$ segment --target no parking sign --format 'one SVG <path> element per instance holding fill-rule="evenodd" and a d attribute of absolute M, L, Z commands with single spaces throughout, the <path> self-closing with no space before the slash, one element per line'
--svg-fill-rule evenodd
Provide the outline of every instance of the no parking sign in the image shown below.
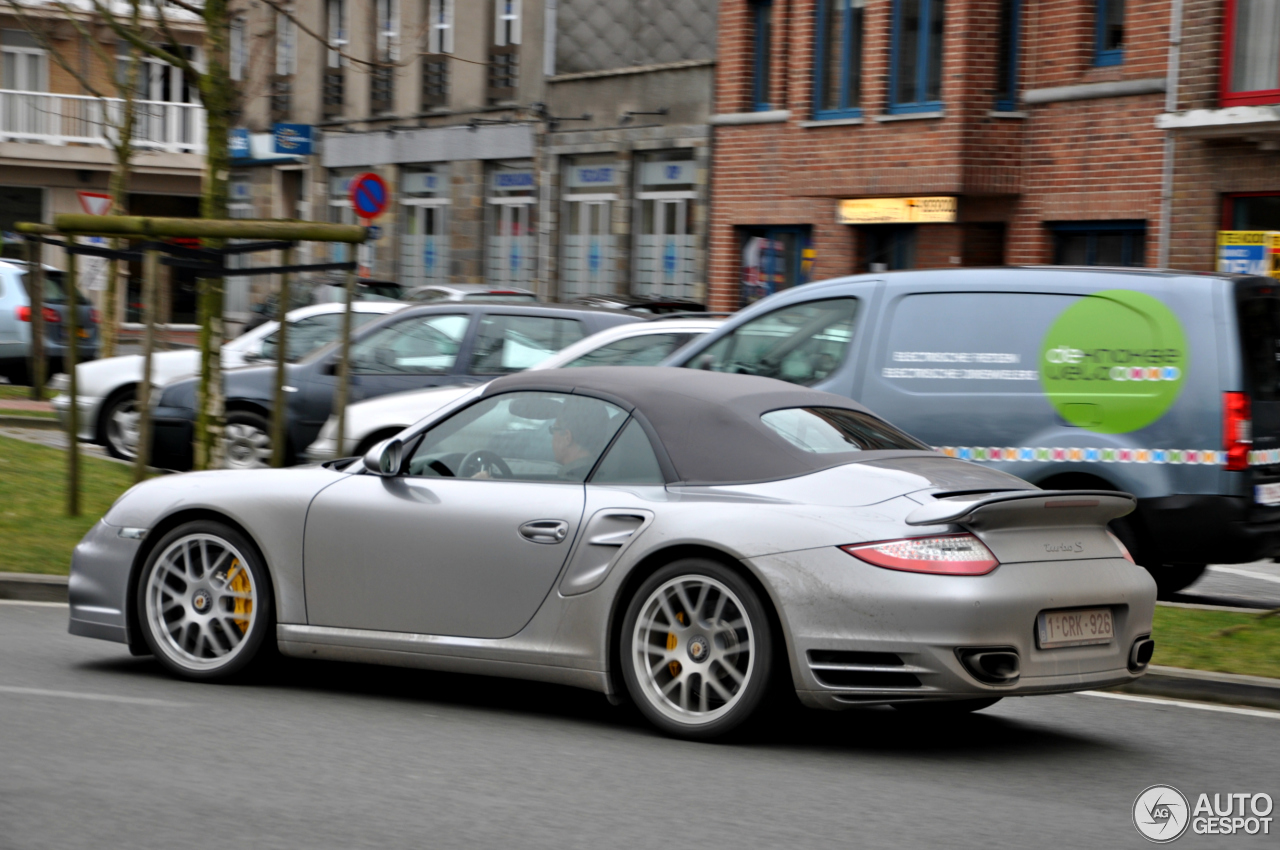
<path fill-rule="evenodd" d="M 390 195 L 387 185 L 377 174 L 367 172 L 359 175 L 352 180 L 350 191 L 350 200 L 354 211 L 360 218 L 368 220 L 375 218 L 385 211 L 390 199 Z"/>

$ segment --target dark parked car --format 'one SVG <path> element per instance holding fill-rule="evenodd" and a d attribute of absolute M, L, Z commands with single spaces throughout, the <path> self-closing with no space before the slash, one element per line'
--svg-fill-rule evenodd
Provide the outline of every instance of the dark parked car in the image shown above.
<path fill-rule="evenodd" d="M 405 309 L 352 334 L 350 402 L 398 392 L 437 386 L 477 383 L 529 368 L 568 345 L 607 328 L 624 323 L 642 321 L 642 317 L 621 312 L 562 306 L 452 302 Z M 248 468 L 268 465 L 272 451 L 269 422 L 274 403 L 275 365 L 232 370 L 225 373 L 227 467 Z M 287 457 L 290 463 L 314 440 L 332 411 L 339 357 L 336 344 L 320 350 L 300 362 L 287 365 Z M 166 385 L 154 413 L 152 465 L 182 470 L 191 468 L 197 380 L 193 378 Z"/>

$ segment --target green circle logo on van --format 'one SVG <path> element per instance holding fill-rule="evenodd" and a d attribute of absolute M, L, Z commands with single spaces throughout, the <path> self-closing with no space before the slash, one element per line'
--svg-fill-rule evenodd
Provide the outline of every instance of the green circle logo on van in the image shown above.
<path fill-rule="evenodd" d="M 1048 399 L 1069 424 L 1100 433 L 1125 433 L 1145 427 L 1163 416 L 1176 400 L 1185 378 L 1187 352 L 1185 336 L 1177 316 L 1153 296 L 1127 290 L 1106 290 L 1080 299 L 1057 318 L 1043 341 L 1040 358 L 1040 378 Z"/>

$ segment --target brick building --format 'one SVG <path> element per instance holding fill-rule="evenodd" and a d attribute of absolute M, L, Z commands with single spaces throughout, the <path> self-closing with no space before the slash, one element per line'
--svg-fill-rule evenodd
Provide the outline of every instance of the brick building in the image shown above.
<path fill-rule="evenodd" d="M 710 280 L 713 308 L 732 309 L 779 288 L 855 272 L 906 268 L 1041 263 L 1156 265 L 1166 242 L 1162 230 L 1167 133 L 1155 125 L 1165 108 L 1170 40 L 1167 0 L 723 0 L 714 138 Z"/>

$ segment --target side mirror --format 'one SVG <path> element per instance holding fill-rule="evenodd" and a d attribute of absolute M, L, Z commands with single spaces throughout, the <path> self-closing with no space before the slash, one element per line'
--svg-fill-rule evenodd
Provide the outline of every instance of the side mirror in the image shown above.
<path fill-rule="evenodd" d="M 386 477 L 393 477 L 399 474 L 402 462 L 404 445 L 402 440 L 394 438 L 373 446 L 364 457 L 363 461 L 365 469 L 374 474 Z"/>

